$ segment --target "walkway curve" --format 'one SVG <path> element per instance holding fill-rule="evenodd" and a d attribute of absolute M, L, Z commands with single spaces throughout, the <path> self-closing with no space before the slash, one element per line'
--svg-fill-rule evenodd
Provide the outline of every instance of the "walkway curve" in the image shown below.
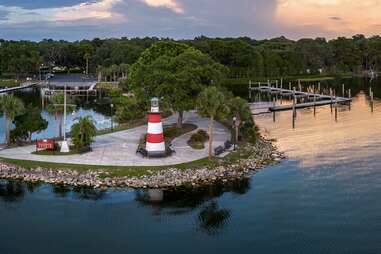
<path fill-rule="evenodd" d="M 57 156 L 45 156 L 32 154 L 35 150 L 35 146 L 29 146 L 0 150 L 0 157 L 14 159 L 60 163 L 109 166 L 162 166 L 173 165 L 190 162 L 204 158 L 208 156 L 208 150 L 207 143 L 205 149 L 199 150 L 195 150 L 188 146 L 187 142 L 192 134 L 197 130 L 174 139 L 172 143 L 176 152 L 172 157 L 153 159 L 143 158 L 135 153 L 139 142 L 140 137 L 146 133 L 147 125 L 127 130 L 104 135 L 96 137 L 92 146 L 94 151 L 81 155 Z M 230 131 L 219 122 L 215 123 L 213 148 L 222 145 L 225 141 L 230 139 Z M 200 117 L 193 111 L 184 113 L 184 122 L 197 125 L 199 128 L 207 131 L 209 124 L 209 119 Z M 177 122 L 177 115 L 174 115 L 164 120 L 164 124 L 172 124 Z"/>

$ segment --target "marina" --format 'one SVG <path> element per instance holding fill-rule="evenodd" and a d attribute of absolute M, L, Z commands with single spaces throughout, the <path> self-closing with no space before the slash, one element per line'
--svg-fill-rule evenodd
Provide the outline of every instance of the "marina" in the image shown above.
<path fill-rule="evenodd" d="M 292 89 L 283 89 L 282 87 L 278 87 L 278 81 L 276 81 L 276 85 L 274 88 L 269 81 L 267 85 L 261 85 L 261 83 L 256 83 L 259 85 L 253 87 L 251 83 L 249 85 L 249 93 L 251 98 L 252 92 L 255 91 L 259 93 L 263 93 L 273 95 L 275 95 L 274 99 L 274 103 L 268 104 L 264 107 L 264 103 L 260 109 L 265 109 L 266 107 L 268 112 L 284 111 L 291 110 L 313 107 L 329 105 L 346 104 L 350 104 L 352 100 L 350 95 L 352 91 L 348 90 L 349 97 L 339 97 L 335 95 L 331 88 L 330 95 L 326 95 L 318 93 L 319 89 L 317 91 L 313 88 L 313 92 L 302 92 L 300 84 L 298 92 L 295 87 Z M 279 100 L 277 99 L 287 97 L 287 99 L 291 100 L 293 104 L 283 105 L 278 105 L 275 103 Z"/>

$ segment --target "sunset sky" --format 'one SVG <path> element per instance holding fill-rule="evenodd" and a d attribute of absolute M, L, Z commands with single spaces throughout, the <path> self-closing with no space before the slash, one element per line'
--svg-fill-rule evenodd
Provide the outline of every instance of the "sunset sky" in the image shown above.
<path fill-rule="evenodd" d="M 43 38 L 48 38 L 74 40 L 86 38 L 102 37 L 120 37 L 151 36 L 181 38 L 192 38 L 196 36 L 203 35 L 214 37 L 239 36 L 248 36 L 259 39 L 275 37 L 282 35 L 295 39 L 303 37 L 325 37 L 350 36 L 360 33 L 368 36 L 381 34 L 381 0 L 209 0 L 59 0 L 0 0 L 0 37 L 7 39 L 18 39 L 39 40 Z"/>

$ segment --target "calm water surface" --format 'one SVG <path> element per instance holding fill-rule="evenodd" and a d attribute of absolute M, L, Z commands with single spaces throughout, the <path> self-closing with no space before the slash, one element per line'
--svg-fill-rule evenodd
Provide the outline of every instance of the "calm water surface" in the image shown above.
<path fill-rule="evenodd" d="M 381 253 L 381 128 L 381 103 L 377 98 L 372 114 L 367 99 L 368 85 L 361 80 L 351 80 L 355 97 L 350 112 L 347 106 L 340 106 L 337 123 L 329 107 L 318 108 L 315 118 L 311 109 L 298 110 L 296 129 L 292 129 L 291 112 L 284 112 L 276 115 L 277 122 L 273 123 L 272 116 L 260 116 L 255 119 L 266 135 L 277 140 L 279 148 L 286 152 L 289 158 L 281 164 L 267 168 L 249 179 L 205 188 L 168 191 L 109 191 L 105 192 L 46 185 L 30 185 L 18 182 L 0 181 L 0 254 L 49 253 Z M 373 84 L 376 96 L 380 98 L 377 82 Z"/>
<path fill-rule="evenodd" d="M 80 117 L 89 116 L 94 120 L 94 123 L 99 130 L 106 129 L 111 127 L 111 112 L 109 104 L 105 105 L 100 104 L 105 100 L 101 98 L 91 97 L 87 100 L 83 97 L 77 97 L 73 99 L 78 104 L 74 112 L 67 112 L 67 121 L 66 132 L 70 132 L 71 127 Z M 38 133 L 34 133 L 32 136 L 32 140 L 57 137 L 59 128 L 59 121 L 55 114 L 49 113 L 47 109 L 47 98 L 44 105 L 42 105 L 42 98 L 39 89 L 31 88 L 14 92 L 15 95 L 22 100 L 25 106 L 32 105 L 39 108 L 44 119 L 48 121 L 48 128 Z M 4 116 L 0 116 L 0 144 L 5 142 L 5 120 Z"/>

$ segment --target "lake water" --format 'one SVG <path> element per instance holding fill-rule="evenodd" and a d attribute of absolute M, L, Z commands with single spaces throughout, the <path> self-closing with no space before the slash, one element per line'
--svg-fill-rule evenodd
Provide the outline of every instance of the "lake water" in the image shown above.
<path fill-rule="evenodd" d="M 89 116 L 94 120 L 94 123 L 99 130 L 106 129 L 111 127 L 111 110 L 109 105 L 100 105 L 99 101 L 102 101 L 102 97 L 98 98 L 94 97 L 87 100 L 84 96 L 80 98 L 76 98 L 77 107 L 74 114 L 72 112 L 68 112 L 67 117 L 67 121 L 66 132 L 70 132 L 71 127 L 80 117 Z M 39 139 L 57 137 L 59 128 L 59 122 L 55 114 L 49 113 L 46 108 L 46 101 L 43 107 L 41 95 L 39 89 L 31 88 L 13 93 L 24 102 L 25 106 L 31 104 L 36 107 L 40 108 L 42 117 L 49 122 L 48 128 L 39 133 L 35 133 L 32 135 L 32 139 Z M 0 143 L 5 143 L 5 120 L 2 115 L 0 118 Z"/>
<path fill-rule="evenodd" d="M 296 129 L 292 129 L 291 112 L 278 113 L 274 124 L 271 115 L 256 117 L 256 122 L 267 136 L 276 139 L 279 147 L 290 157 L 278 165 L 266 168 L 249 179 L 233 182 L 225 185 L 219 184 L 209 187 L 160 192 L 154 191 L 111 190 L 104 192 L 47 185 L 34 185 L 9 181 L 0 181 L 0 254 L 46 253 L 222 253 L 381 253 L 381 204 L 379 200 L 381 193 L 381 125 L 380 82 L 372 83 L 376 98 L 372 114 L 367 97 L 369 84 L 363 80 L 349 80 L 345 83 L 352 87 L 354 98 L 351 110 L 346 106 L 340 106 L 337 122 L 329 107 L 318 108 L 315 118 L 311 109 L 298 110 Z"/>

